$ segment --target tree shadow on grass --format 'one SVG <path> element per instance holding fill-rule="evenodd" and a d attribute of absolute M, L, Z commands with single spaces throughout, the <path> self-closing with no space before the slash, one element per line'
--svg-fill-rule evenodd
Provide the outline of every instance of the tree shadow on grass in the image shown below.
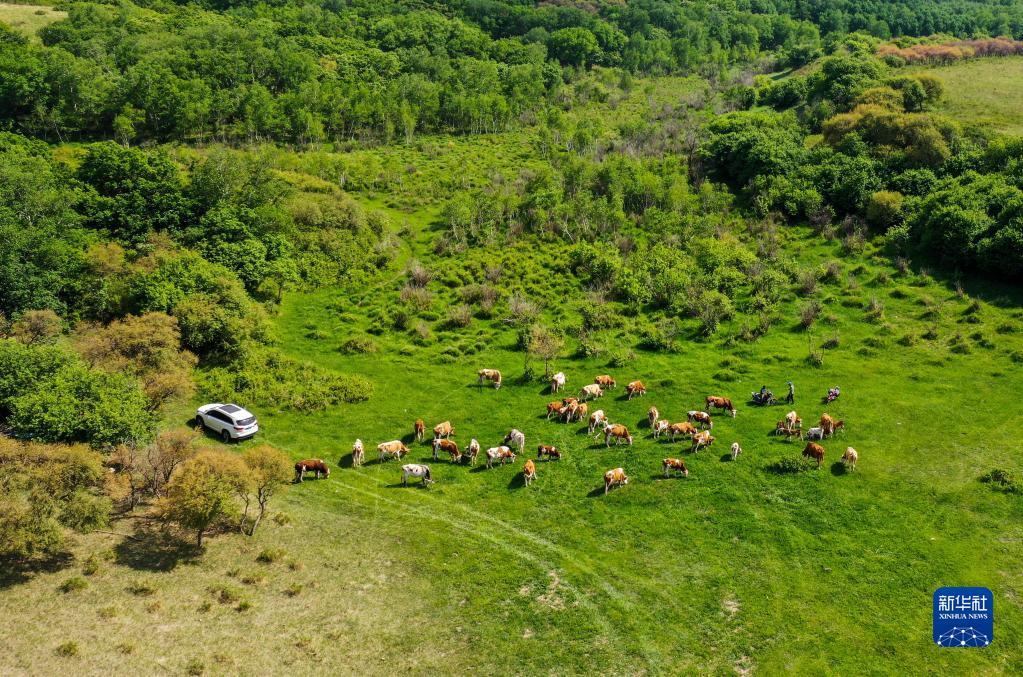
<path fill-rule="evenodd" d="M 172 570 L 182 563 L 190 563 L 195 561 L 201 553 L 194 542 L 156 524 L 143 524 L 135 529 L 134 536 L 124 538 L 114 549 L 116 563 L 138 570 L 164 572 Z"/>
<path fill-rule="evenodd" d="M 0 558 L 0 590 L 27 582 L 36 575 L 42 573 L 54 573 L 67 568 L 74 563 L 74 557 L 70 552 L 62 551 L 43 556 L 24 560 Z"/>

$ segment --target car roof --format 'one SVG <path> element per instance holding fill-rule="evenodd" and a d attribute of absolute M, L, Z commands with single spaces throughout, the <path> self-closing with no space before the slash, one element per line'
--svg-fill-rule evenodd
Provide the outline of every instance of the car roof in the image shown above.
<path fill-rule="evenodd" d="M 227 404 L 220 407 L 220 410 L 226 413 L 232 414 L 238 412 L 243 410 L 236 405 L 232 404 Z"/>
<path fill-rule="evenodd" d="M 226 404 L 219 407 L 218 410 L 226 414 L 233 419 L 238 420 L 254 416 L 253 414 L 245 409 L 234 404 Z"/>

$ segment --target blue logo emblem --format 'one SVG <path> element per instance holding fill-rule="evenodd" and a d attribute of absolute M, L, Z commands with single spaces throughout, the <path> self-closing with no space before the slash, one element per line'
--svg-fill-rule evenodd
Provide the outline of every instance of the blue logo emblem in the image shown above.
<path fill-rule="evenodd" d="M 982 587 L 943 587 L 935 591 L 933 597 L 933 639 L 936 644 L 943 647 L 985 647 L 993 641 L 993 594 L 989 589 Z"/>

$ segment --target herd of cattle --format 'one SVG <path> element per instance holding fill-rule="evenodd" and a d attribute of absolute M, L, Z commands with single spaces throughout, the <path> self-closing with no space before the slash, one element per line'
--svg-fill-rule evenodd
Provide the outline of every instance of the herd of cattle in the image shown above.
<path fill-rule="evenodd" d="M 546 404 L 546 417 L 568 423 L 586 421 L 588 434 L 603 437 L 605 445 L 626 443 L 631 446 L 634 438 L 626 425 L 611 422 L 602 408 L 590 412 L 590 404 L 604 395 L 605 391 L 618 387 L 615 379 L 606 374 L 596 376 L 593 383 L 582 388 L 576 397 L 564 397 Z M 655 405 L 649 408 L 647 416 L 654 440 L 665 435 L 673 444 L 677 438 L 688 439 L 693 453 L 712 445 L 716 439 L 711 433 L 714 425 L 710 411 L 721 410 L 734 418 L 738 412 L 730 399 L 718 396 L 706 396 L 705 411 L 695 410 L 687 412 L 686 420 L 673 423 L 663 418 Z M 819 424 L 804 430 L 802 418 L 793 410 L 776 424 L 774 434 L 808 441 L 801 455 L 814 461 L 818 470 L 824 462 L 825 450 L 819 442 L 845 429 L 844 420 L 835 420 L 826 413 L 821 415 Z M 464 449 L 450 439 L 456 432 L 449 420 L 433 426 L 432 452 L 434 461 L 444 452 L 454 464 L 465 462 L 474 466 L 481 451 L 481 444 L 473 437 Z M 488 469 L 497 463 L 515 462 L 517 455 L 525 452 L 526 438 L 522 431 L 512 428 L 504 438 L 502 444 L 485 450 L 485 462 Z M 301 482 L 307 473 L 314 473 L 317 478 L 329 476 L 330 472 L 325 460 L 308 458 L 295 464 L 296 481 Z M 406 486 L 410 477 L 419 479 L 427 486 L 434 482 L 430 467 L 424 464 L 410 463 L 402 466 L 401 483 Z M 376 448 L 381 463 L 390 458 L 401 459 L 410 452 L 404 441 L 396 439 L 378 444 Z M 628 484 L 628 477 L 623 468 L 619 467 L 604 472 L 604 494 L 614 487 Z M 663 458 L 662 469 L 666 478 L 673 475 L 688 477 L 689 471 L 682 458 Z M 502 386 L 501 371 L 494 369 L 482 369 L 477 372 L 479 386 L 490 381 L 496 390 Z M 563 455 L 556 446 L 541 444 L 537 446 L 536 460 L 559 460 Z M 365 459 L 365 447 L 360 438 L 353 444 L 351 456 L 353 467 L 360 467 Z M 627 399 L 645 395 L 648 389 L 637 379 L 625 385 Z M 550 380 L 550 392 L 556 394 L 564 390 L 567 380 L 564 372 L 557 372 Z M 858 451 L 848 446 L 840 460 L 850 470 L 857 468 Z M 523 468 L 524 483 L 528 486 L 538 477 L 533 459 L 527 459 Z M 413 423 L 413 439 L 419 443 L 426 438 L 426 423 L 420 419 Z M 731 460 L 736 461 L 742 450 L 738 442 L 732 442 L 730 450 Z"/>

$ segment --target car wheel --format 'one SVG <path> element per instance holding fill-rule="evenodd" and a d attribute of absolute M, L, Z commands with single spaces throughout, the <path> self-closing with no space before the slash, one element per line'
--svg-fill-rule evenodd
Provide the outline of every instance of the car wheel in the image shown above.
<path fill-rule="evenodd" d="M 222 430 L 220 435 L 221 439 L 225 444 L 231 442 L 231 435 L 227 429 Z"/>
<path fill-rule="evenodd" d="M 202 416 L 197 414 L 195 418 L 195 427 L 202 431 L 204 431 L 208 428 Z"/>

